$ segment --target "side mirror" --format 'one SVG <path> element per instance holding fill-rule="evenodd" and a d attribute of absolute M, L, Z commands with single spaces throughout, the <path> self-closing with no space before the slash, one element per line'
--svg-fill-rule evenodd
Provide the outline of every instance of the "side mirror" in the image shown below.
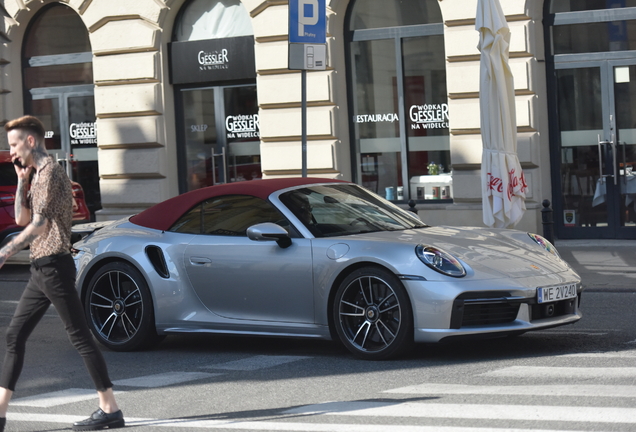
<path fill-rule="evenodd" d="M 276 241 L 281 248 L 286 248 L 290 246 L 292 242 L 288 232 L 285 229 L 278 225 L 273 223 L 268 222 L 254 225 L 247 229 L 247 235 L 249 239 L 256 241 Z"/>

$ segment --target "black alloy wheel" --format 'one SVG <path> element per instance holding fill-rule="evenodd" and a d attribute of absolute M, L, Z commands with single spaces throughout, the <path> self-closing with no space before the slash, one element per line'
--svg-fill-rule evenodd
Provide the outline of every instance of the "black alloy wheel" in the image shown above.
<path fill-rule="evenodd" d="M 100 343 L 115 351 L 132 351 L 148 347 L 157 343 L 163 338 L 156 334 L 154 318 L 152 299 L 146 282 L 140 272 L 130 264 L 123 262 L 111 262 L 102 267 L 92 278 L 87 289 L 85 297 L 85 311 L 88 323 L 91 330 Z"/>
<path fill-rule="evenodd" d="M 333 305 L 333 319 L 338 336 L 347 349 L 360 358 L 370 360 L 379 360 L 391 358 L 402 354 L 413 345 L 413 319 L 411 305 L 406 291 L 400 281 L 391 273 L 381 268 L 373 267 L 365 267 L 352 272 L 340 285 L 336 293 Z"/>

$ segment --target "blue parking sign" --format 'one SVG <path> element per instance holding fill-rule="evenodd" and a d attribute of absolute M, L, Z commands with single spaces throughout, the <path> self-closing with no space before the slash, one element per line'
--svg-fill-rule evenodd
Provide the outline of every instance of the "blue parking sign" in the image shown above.
<path fill-rule="evenodd" d="M 289 0 L 289 43 L 298 43 L 317 44 L 326 43 L 326 0 Z"/>

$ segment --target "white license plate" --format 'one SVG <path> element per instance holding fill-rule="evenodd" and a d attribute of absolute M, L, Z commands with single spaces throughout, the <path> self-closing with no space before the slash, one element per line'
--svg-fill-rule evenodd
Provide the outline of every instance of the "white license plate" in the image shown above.
<path fill-rule="evenodd" d="M 576 282 L 571 284 L 551 287 L 537 288 L 538 303 L 545 303 L 558 301 L 577 297 L 577 286 Z"/>

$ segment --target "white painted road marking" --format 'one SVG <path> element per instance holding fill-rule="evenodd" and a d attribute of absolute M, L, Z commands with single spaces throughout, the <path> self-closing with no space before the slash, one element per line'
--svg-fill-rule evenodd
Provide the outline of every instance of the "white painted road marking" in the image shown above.
<path fill-rule="evenodd" d="M 209 369 L 217 369 L 239 371 L 253 371 L 277 366 L 297 361 L 311 358 L 312 357 L 300 356 L 278 356 L 260 355 L 239 360 L 218 364 L 209 365 L 204 368 Z"/>
<path fill-rule="evenodd" d="M 113 381 L 113 384 L 123 386 L 151 388 L 167 386 L 197 380 L 206 379 L 223 374 L 214 373 L 194 372 L 167 372 L 167 373 L 145 376 L 128 379 Z"/>
<path fill-rule="evenodd" d="M 285 414 L 294 414 L 307 415 L 311 414 L 377 417 L 428 418 L 499 420 L 583 422 L 600 423 L 619 423 L 636 424 L 636 408 L 629 408 L 562 406 L 516 405 L 419 403 L 409 402 L 402 403 L 379 402 L 333 402 L 324 404 L 310 405 L 285 411 Z"/>
<path fill-rule="evenodd" d="M 126 427 L 146 426 L 174 428 L 219 429 L 269 431 L 329 432 L 465 432 L 522 432 L 562 432 L 564 431 L 541 429 L 503 428 L 456 427 L 450 426 L 418 426 L 387 424 L 336 424 L 306 423 L 255 421 L 202 420 L 154 419 L 130 418 L 126 417 Z M 83 419 L 87 416 L 79 416 L 52 414 L 38 414 L 14 413 L 8 412 L 7 419 L 8 423 L 18 421 L 29 422 L 63 423 L 70 424 Z M 579 431 L 569 430 L 566 432 L 583 432 Z"/>
<path fill-rule="evenodd" d="M 455 395 L 464 395 L 468 394 L 477 395 L 510 395 L 533 396 L 560 396 L 593 397 L 603 397 L 636 398 L 636 386 L 622 385 L 613 386 L 597 385 L 571 385 L 563 384 L 532 386 L 526 385 L 504 386 L 466 385 L 458 384 L 445 384 L 426 383 L 422 384 L 384 391 L 385 393 L 404 394 L 432 394 Z"/>
<path fill-rule="evenodd" d="M 576 378 L 611 378 L 636 377 L 636 367 L 606 367 L 602 368 L 598 367 L 593 368 L 589 367 L 552 367 L 530 366 L 514 366 L 480 374 L 479 376 L 496 377 L 555 378 L 563 378 L 567 377 Z"/>
<path fill-rule="evenodd" d="M 595 352 L 577 353 L 560 355 L 559 357 L 571 357 L 575 358 L 580 357 L 589 358 L 587 357 L 598 358 L 636 358 L 636 350 L 626 350 L 624 351 Z"/>
<path fill-rule="evenodd" d="M 71 388 L 65 390 L 16 399 L 11 402 L 11 406 L 19 406 L 40 407 L 45 408 L 93 399 L 97 399 L 97 395 L 96 390 Z"/>

